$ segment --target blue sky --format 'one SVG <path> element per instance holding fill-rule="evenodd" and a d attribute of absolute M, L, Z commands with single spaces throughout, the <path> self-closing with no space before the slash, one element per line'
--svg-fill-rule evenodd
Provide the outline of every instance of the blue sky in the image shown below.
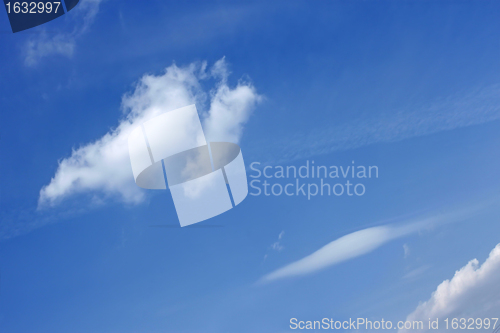
<path fill-rule="evenodd" d="M 500 312 L 496 277 L 500 269 L 499 239 L 500 55 L 500 3 L 485 1 L 390 1 L 162 2 L 83 1 L 69 14 L 29 31 L 12 34 L 6 14 L 0 14 L 0 149 L 1 153 L 0 332 L 290 332 L 290 318 L 305 320 L 365 318 L 399 320 L 435 317 L 491 317 Z M 233 139 L 239 143 L 250 177 L 250 163 L 301 167 L 308 161 L 327 166 L 378 165 L 379 177 L 363 181 L 367 192 L 362 196 L 317 197 L 249 195 L 238 207 L 194 227 L 180 228 L 169 191 L 141 191 L 135 186 L 127 159 L 106 160 L 100 155 L 84 154 L 72 170 L 60 166 L 75 161 L 78 153 L 108 144 L 102 138 L 117 131 L 131 113 L 146 114 L 149 103 L 167 112 L 193 98 L 203 119 L 209 117 L 214 94 L 220 86 L 233 101 L 226 116 L 242 129 Z M 353 242 L 320 256 L 322 263 L 337 255 L 344 259 L 304 274 L 261 283 L 263 278 L 314 253 L 324 246 L 349 235 Z M 368 228 L 406 228 L 417 225 L 417 229 L 385 239 Z M 49 196 L 51 205 L 41 205 L 41 190 L 50 184 L 59 190 Z M 66 187 L 50 180 L 65 171 L 74 182 Z M 192 87 L 183 79 L 169 79 L 167 68 L 196 82 Z M 352 256 L 343 255 L 371 242 L 379 244 Z M 166 97 L 175 87 L 195 95 Z M 213 71 L 218 61 L 228 72 Z M 370 237 L 362 240 L 357 232 L 367 230 Z M 245 95 L 235 93 L 237 86 L 247 88 Z M 272 179 L 284 185 L 289 181 Z"/>

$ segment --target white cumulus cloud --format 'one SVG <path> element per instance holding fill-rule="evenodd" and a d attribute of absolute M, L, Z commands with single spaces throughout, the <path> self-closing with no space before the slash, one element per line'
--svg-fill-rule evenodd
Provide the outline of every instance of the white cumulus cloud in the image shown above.
<path fill-rule="evenodd" d="M 54 206 L 63 199 L 75 193 L 91 193 L 100 198 L 115 197 L 127 203 L 138 203 L 144 199 L 144 193 L 134 182 L 128 154 L 128 136 L 132 130 L 145 121 L 165 112 L 193 104 L 202 109 L 202 121 L 208 141 L 224 140 L 237 143 L 241 136 L 243 126 L 255 106 L 261 99 L 253 85 L 247 82 L 240 82 L 234 87 L 230 87 L 227 82 L 227 67 L 224 57 L 213 66 L 218 71 L 207 71 L 205 63 L 194 63 L 185 67 L 169 66 L 162 75 L 143 75 L 133 92 L 124 96 L 122 102 L 124 116 L 119 122 L 118 126 L 95 141 L 73 150 L 70 156 L 61 160 L 54 176 L 49 183 L 41 189 L 39 199 L 39 208 Z M 217 82 L 215 87 L 207 93 L 201 86 L 200 81 L 214 76 Z M 208 103 L 207 111 L 203 112 L 204 105 Z"/>
<path fill-rule="evenodd" d="M 211 72 L 215 77 L 219 77 L 220 81 L 216 89 L 211 92 L 210 116 L 205 119 L 204 125 L 206 136 L 209 141 L 215 141 L 238 142 L 242 132 L 243 125 L 248 119 L 255 100 L 260 100 L 261 97 L 256 97 L 253 86 L 241 82 L 232 90 L 227 84 L 227 78 L 229 74 L 224 58 L 215 63 Z"/>
<path fill-rule="evenodd" d="M 431 331 L 436 332 L 446 332 L 444 319 L 449 318 L 499 318 L 500 308 L 500 285 L 499 281 L 500 273 L 500 244 L 498 244 L 490 253 L 485 262 L 481 266 L 477 259 L 474 259 L 455 273 L 452 279 L 443 281 L 432 294 L 430 299 L 418 305 L 415 311 L 408 316 L 406 320 L 428 322 L 430 317 L 433 321 L 439 319 L 439 329 Z M 494 331 L 490 325 L 489 332 Z M 428 325 L 424 325 L 424 329 L 428 329 Z M 405 329 L 398 332 L 407 332 Z"/>

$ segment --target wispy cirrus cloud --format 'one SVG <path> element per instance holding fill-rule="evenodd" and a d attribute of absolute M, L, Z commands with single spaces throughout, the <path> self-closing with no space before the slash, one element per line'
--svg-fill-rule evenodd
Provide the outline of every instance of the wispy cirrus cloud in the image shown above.
<path fill-rule="evenodd" d="M 81 0 L 77 6 L 73 10 L 63 17 L 68 17 L 69 23 L 73 27 L 67 32 L 49 33 L 45 30 L 41 30 L 40 34 L 33 35 L 26 42 L 23 48 L 23 52 L 24 62 L 26 66 L 31 67 L 35 66 L 44 58 L 57 55 L 64 56 L 69 58 L 73 55 L 76 48 L 76 42 L 79 37 L 88 31 L 98 13 L 100 4 L 104 0 Z"/>
<path fill-rule="evenodd" d="M 271 164 L 310 157 L 339 151 L 352 149 L 380 142 L 395 142 L 410 138 L 481 124 L 500 119 L 500 84 L 497 84 L 463 93 L 451 95 L 444 99 L 418 107 L 412 107 L 394 112 L 390 112 L 377 116 L 365 117 L 342 124 L 315 129 L 311 131 L 298 133 L 291 137 L 287 137 L 270 146 L 266 155 Z"/>

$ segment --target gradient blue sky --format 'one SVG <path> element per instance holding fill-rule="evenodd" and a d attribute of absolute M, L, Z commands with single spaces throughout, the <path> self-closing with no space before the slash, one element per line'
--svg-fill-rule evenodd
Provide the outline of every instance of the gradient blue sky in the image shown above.
<path fill-rule="evenodd" d="M 290 317 L 306 320 L 358 317 L 404 320 L 420 303 L 429 299 L 436 287 L 475 257 L 481 264 L 500 241 L 498 198 L 500 194 L 500 3 L 491 1 L 266 1 L 258 2 L 166 1 L 131 2 L 82 0 L 77 10 L 37 28 L 12 35 L 6 13 L 0 14 L 0 149 L 1 153 L 0 272 L 0 332 L 288 332 Z M 53 207 L 37 211 L 40 190 L 52 180 L 62 158 L 68 158 L 74 149 L 99 139 L 122 120 L 122 97 L 133 92 L 139 79 L 146 74 L 160 75 L 174 63 L 181 67 L 206 60 L 210 67 L 224 56 L 231 72 L 228 83 L 233 88 L 241 78 L 251 83 L 263 98 L 245 124 L 240 143 L 246 164 L 257 161 L 267 165 L 301 165 L 314 159 L 316 165 L 378 165 L 380 178 L 366 181 L 366 194 L 361 197 L 297 197 L 249 196 L 241 205 L 194 228 L 156 227 L 179 223 L 169 192 L 147 192 L 145 201 L 125 204 L 118 196 L 89 191 L 69 196 Z M 403 225 L 429 218 L 438 221 L 431 226 L 388 242 L 368 253 L 309 275 L 257 284 L 263 276 L 307 256 L 338 238 L 366 228 L 391 224 Z M 453 313 L 472 314 L 466 307 Z M 88 199 L 99 195 L 99 205 Z M 204 82 L 208 91 L 213 81 Z M 277 241 L 282 250 L 272 249 Z M 454 218 L 439 218 L 450 213 Z"/>

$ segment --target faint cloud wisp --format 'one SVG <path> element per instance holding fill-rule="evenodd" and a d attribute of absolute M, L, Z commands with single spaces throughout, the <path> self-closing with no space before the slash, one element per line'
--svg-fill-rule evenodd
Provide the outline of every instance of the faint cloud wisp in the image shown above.
<path fill-rule="evenodd" d="M 99 10 L 99 5 L 104 0 L 81 0 L 79 4 L 68 15 L 68 19 L 74 26 L 70 32 L 62 32 L 54 34 L 50 34 L 43 30 L 38 34 L 28 39 L 23 49 L 24 62 L 26 66 L 31 67 L 35 66 L 44 58 L 56 55 L 64 56 L 69 58 L 73 56 L 76 46 L 76 40 L 89 29 L 95 18 Z"/>

